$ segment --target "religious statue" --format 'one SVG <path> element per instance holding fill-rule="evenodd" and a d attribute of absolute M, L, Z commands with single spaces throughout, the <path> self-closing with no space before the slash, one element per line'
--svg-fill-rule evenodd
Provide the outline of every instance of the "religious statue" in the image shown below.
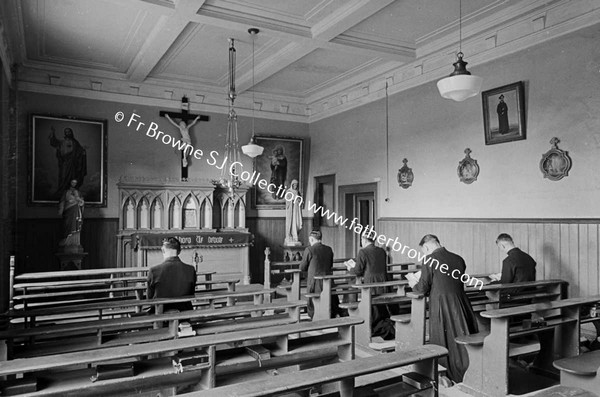
<path fill-rule="evenodd" d="M 65 251 L 82 251 L 82 247 L 80 250 L 80 233 L 83 221 L 84 201 L 80 193 L 77 189 L 78 181 L 73 179 L 69 188 L 63 194 L 59 203 L 58 214 L 63 218 L 63 239 L 59 242 L 59 246 L 63 246 Z"/>
<path fill-rule="evenodd" d="M 192 145 L 189 130 L 192 126 L 196 124 L 201 117 L 202 116 L 198 116 L 192 121 L 188 124 L 183 120 L 177 123 L 166 113 L 165 116 L 169 122 L 179 129 L 183 142 L 187 145 Z M 188 166 L 187 156 L 188 157 L 187 151 L 187 147 L 183 149 L 182 160 L 182 164 L 184 168 Z"/>
<path fill-rule="evenodd" d="M 296 197 L 300 197 L 299 188 L 299 182 L 295 179 L 291 181 L 291 186 L 286 191 L 285 195 L 286 199 L 285 226 L 285 240 L 284 245 L 289 246 L 297 246 L 302 244 L 298 239 L 298 233 L 302 228 L 302 212 L 300 206 L 302 201 Z M 289 201 L 288 197 L 293 195 L 294 199 Z"/>
<path fill-rule="evenodd" d="M 49 140 L 50 145 L 56 149 L 56 155 L 58 162 L 58 184 L 56 194 L 57 199 L 61 193 L 69 189 L 73 180 L 77 181 L 76 189 L 81 186 L 87 173 L 87 160 L 86 151 L 74 136 L 72 128 L 64 128 L 64 139 L 61 140 L 55 137 L 55 128 L 51 125 L 51 133 Z"/>

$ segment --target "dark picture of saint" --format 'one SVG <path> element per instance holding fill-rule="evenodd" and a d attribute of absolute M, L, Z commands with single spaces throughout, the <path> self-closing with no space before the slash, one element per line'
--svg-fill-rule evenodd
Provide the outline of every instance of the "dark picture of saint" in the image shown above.
<path fill-rule="evenodd" d="M 524 86 L 523 82 L 517 82 L 482 92 L 483 116 L 485 141 L 486 145 L 508 142 L 526 139 L 526 127 Z"/>
<path fill-rule="evenodd" d="M 263 154 L 255 158 L 255 171 L 260 174 L 259 178 L 265 181 L 269 184 L 263 188 L 255 186 L 252 193 L 252 202 L 253 208 L 262 209 L 276 209 L 285 210 L 286 206 L 286 201 L 284 197 L 286 190 L 291 187 L 292 181 L 297 180 L 297 185 L 296 189 L 301 190 L 303 185 L 303 139 L 293 137 L 263 136 L 257 135 L 255 138 L 256 143 L 264 148 Z"/>
<path fill-rule="evenodd" d="M 106 206 L 106 128 L 105 121 L 87 120 L 48 116 L 32 115 L 31 164 L 31 174 L 29 190 L 29 196 L 31 204 L 58 204 L 67 190 L 75 188 L 88 206 Z"/>
<path fill-rule="evenodd" d="M 50 126 L 51 133 L 49 140 L 50 145 L 55 148 L 58 165 L 58 185 L 55 194 L 62 195 L 66 190 L 70 188 L 71 181 L 75 180 L 77 184 L 74 186 L 77 190 L 83 184 L 84 178 L 87 173 L 87 164 L 86 151 L 74 136 L 72 128 L 64 128 L 64 139 L 57 139 L 54 126 Z"/>
<path fill-rule="evenodd" d="M 502 135 L 506 134 L 509 132 L 508 109 L 508 107 L 504 100 L 504 95 L 499 95 L 499 102 L 496 109 L 498 118 L 498 133 Z"/>
<path fill-rule="evenodd" d="M 287 159 L 285 155 L 283 145 L 277 145 L 272 152 L 270 168 L 271 168 L 271 172 L 270 183 L 278 187 L 281 186 L 285 190 L 285 185 L 287 174 Z M 272 194 L 273 199 L 277 199 L 281 198 L 284 194 L 279 194 L 279 196 L 276 192 Z"/>

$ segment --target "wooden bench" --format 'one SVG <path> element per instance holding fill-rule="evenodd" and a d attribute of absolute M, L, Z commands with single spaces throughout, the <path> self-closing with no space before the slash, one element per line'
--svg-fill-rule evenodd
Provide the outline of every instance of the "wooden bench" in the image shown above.
<path fill-rule="evenodd" d="M 447 350 L 441 346 L 431 345 L 407 351 L 354 359 L 350 361 L 336 363 L 277 376 L 267 380 L 259 379 L 226 386 L 219 387 L 209 390 L 182 394 L 181 397 L 222 397 L 226 396 L 253 397 L 275 396 L 303 390 L 333 382 L 338 382 L 337 389 L 341 397 L 353 397 L 357 388 L 356 378 L 362 376 L 410 365 L 415 365 L 415 371 L 430 380 L 430 385 L 423 389 L 417 389 L 405 383 L 397 383 L 386 387 L 393 390 L 395 397 L 417 393 L 421 396 L 437 396 L 437 360 L 447 355 Z"/>
<path fill-rule="evenodd" d="M 220 280 L 200 280 L 196 282 L 196 292 L 211 291 L 215 290 L 214 285 L 227 285 L 226 290 L 231 292 L 235 291 L 235 286 L 241 281 L 238 279 L 222 279 Z"/>
<path fill-rule="evenodd" d="M 196 384 L 200 388 L 212 388 L 219 385 L 220 380 L 244 372 L 257 371 L 320 361 L 348 361 L 354 358 L 353 326 L 362 323 L 360 319 L 341 318 L 267 327 L 258 329 L 238 331 L 139 344 L 21 359 L 0 362 L 0 377 L 13 375 L 37 377 L 39 381 L 40 391 L 28 395 L 60 396 L 97 394 L 108 395 L 130 392 L 138 393 L 158 388 Z M 134 376 L 91 382 L 90 377 L 95 371 L 89 366 L 116 361 L 121 362 L 135 361 L 136 370 Z M 207 362 L 194 370 L 176 373 L 171 362 L 172 355 L 180 351 L 200 350 L 207 352 Z M 269 352 L 262 357 L 255 358 L 249 352 L 264 349 Z M 162 356 L 154 359 L 144 359 L 146 356 Z M 0 388 L 6 383 L 0 381 Z"/>
<path fill-rule="evenodd" d="M 208 334 L 218 332 L 230 332 L 234 330 L 266 327 L 300 321 L 300 308 L 306 305 L 305 300 L 297 302 L 281 302 L 264 304 L 238 305 L 215 309 L 194 310 L 170 313 L 61 324 L 24 329 L 11 329 L 0 332 L 0 339 L 6 339 L 10 357 L 32 357 L 70 351 L 88 350 L 101 347 L 108 347 L 166 339 L 172 339 L 178 337 L 178 326 L 181 321 L 189 322 L 198 334 Z M 277 312 L 286 311 L 284 315 L 275 315 L 263 316 L 264 311 Z"/>
<path fill-rule="evenodd" d="M 357 337 L 356 342 L 364 346 L 368 346 L 371 341 L 371 333 L 372 325 L 370 322 L 371 318 L 372 306 L 374 305 L 397 304 L 403 306 L 410 305 L 411 299 L 405 296 L 405 287 L 409 283 L 405 280 L 395 280 L 379 283 L 365 283 L 352 285 L 352 288 L 360 290 L 360 302 L 353 302 L 341 303 L 340 307 L 346 309 L 351 317 L 358 317 L 364 319 L 364 323 L 357 327 Z M 378 295 L 374 295 L 372 291 L 377 288 L 383 287 L 396 287 L 396 292 Z"/>
<path fill-rule="evenodd" d="M 480 331 L 489 330 L 489 319 L 483 318 L 479 315 L 482 311 L 527 304 L 534 302 L 554 301 L 566 297 L 568 284 L 565 280 L 540 280 L 540 281 L 506 284 L 498 284 L 484 285 L 481 289 L 467 288 L 469 299 L 477 316 Z M 421 293 L 413 292 L 406 295 L 412 299 L 410 314 L 406 314 L 392 317 L 395 322 L 396 337 L 395 350 L 401 350 L 424 344 L 426 343 L 427 303 L 428 299 Z M 509 296 L 503 292 L 509 290 L 513 290 L 517 287 L 520 291 Z M 385 346 L 388 350 L 392 346 Z"/>
<path fill-rule="evenodd" d="M 36 322 L 60 321 L 69 322 L 96 318 L 100 319 L 104 316 L 121 316 L 141 311 L 143 306 L 154 306 L 155 313 L 162 313 L 164 304 L 191 301 L 194 306 L 203 306 L 214 307 L 218 305 L 233 305 L 240 299 L 252 297 L 255 303 L 261 303 L 275 291 L 274 289 L 254 289 L 256 290 L 233 291 L 206 291 L 198 292 L 195 296 L 146 300 L 117 298 L 111 299 L 104 298 L 99 301 L 83 300 L 78 304 L 69 301 L 59 305 L 23 310 L 11 310 L 7 315 L 13 324 L 23 322 L 25 327 L 35 326 Z"/>
<path fill-rule="evenodd" d="M 324 319 L 331 318 L 331 305 L 332 299 L 337 299 L 341 296 L 346 295 L 357 295 L 356 289 L 352 288 L 352 285 L 357 283 L 357 276 L 350 274 L 345 274 L 341 275 L 332 275 L 314 276 L 315 280 L 322 280 L 323 284 L 322 291 L 319 293 L 307 293 L 303 295 L 312 300 L 314 308 L 314 313 L 313 320 Z M 336 281 L 343 283 L 335 285 Z"/>
<path fill-rule="evenodd" d="M 565 358 L 557 360 L 553 363 L 554 367 L 560 370 L 560 384 L 566 387 L 578 387 L 592 392 L 596 392 L 600 391 L 600 376 L 597 375 L 600 368 L 600 351 L 592 351 L 573 357 Z"/>
<path fill-rule="evenodd" d="M 480 315 L 491 320 L 490 331 L 456 338 L 456 342 L 466 347 L 469 357 L 469 367 L 460 386 L 469 393 L 485 393 L 491 396 L 505 396 L 510 390 L 508 371 L 508 361 L 510 357 L 539 350 L 533 364 L 538 371 L 552 373 L 552 364 L 555 358 L 569 357 L 579 355 L 580 320 L 581 320 L 580 310 L 582 306 L 589 305 L 600 301 L 600 295 L 592 297 L 567 299 L 485 311 Z M 522 323 L 515 323 L 514 318 L 522 318 L 528 315 L 537 318 L 544 318 L 545 324 L 528 328 Z M 540 344 L 534 343 L 517 346 L 511 342 L 511 338 L 538 335 Z M 550 333 L 545 331 L 554 331 L 554 335 Z"/>

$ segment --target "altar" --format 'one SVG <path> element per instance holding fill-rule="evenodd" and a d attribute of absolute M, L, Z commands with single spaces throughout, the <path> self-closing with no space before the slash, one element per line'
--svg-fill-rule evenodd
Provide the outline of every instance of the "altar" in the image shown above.
<path fill-rule="evenodd" d="M 118 184 L 121 210 L 118 238 L 118 267 L 150 267 L 161 263 L 163 259 L 160 249 L 164 238 L 175 237 L 180 241 L 182 248 L 180 257 L 184 262 L 195 266 L 198 271 L 216 271 L 214 279 L 224 279 L 239 278 L 243 284 L 250 284 L 249 248 L 253 242 L 253 236 L 245 227 L 246 189 L 238 189 L 232 194 L 217 188 L 207 181 L 197 180 L 180 181 L 122 177 Z"/>

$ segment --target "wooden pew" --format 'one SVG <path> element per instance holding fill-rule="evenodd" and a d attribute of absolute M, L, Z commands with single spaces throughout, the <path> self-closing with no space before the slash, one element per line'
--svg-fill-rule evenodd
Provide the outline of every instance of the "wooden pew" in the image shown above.
<path fill-rule="evenodd" d="M 11 320 L 13 324 L 23 321 L 25 327 L 33 327 L 40 316 L 43 321 L 64 322 L 69 322 L 85 320 L 96 318 L 100 319 L 104 316 L 121 316 L 141 311 L 142 306 L 154 306 L 155 313 L 162 313 L 164 304 L 191 301 L 193 306 L 204 306 L 215 307 L 219 305 L 234 305 L 237 300 L 251 297 L 257 305 L 265 300 L 269 301 L 270 295 L 276 291 L 272 289 L 255 289 L 257 290 L 233 291 L 205 291 L 199 292 L 194 296 L 186 296 L 178 298 L 170 298 L 146 300 L 134 299 L 114 299 L 108 301 L 92 302 L 88 300 L 83 303 L 24 310 L 12 310 L 7 315 Z"/>
<path fill-rule="evenodd" d="M 580 312 L 581 306 L 593 304 L 600 301 L 600 295 L 592 297 L 567 299 L 492 310 L 481 312 L 482 316 L 491 320 L 490 331 L 457 338 L 457 342 L 465 346 L 469 356 L 469 367 L 465 375 L 461 388 L 471 393 L 479 393 L 484 392 L 491 396 L 504 396 L 510 392 L 508 369 L 508 358 L 531 351 L 531 345 L 519 346 L 511 346 L 510 338 L 534 335 L 539 335 L 539 351 L 534 362 L 536 369 L 552 373 L 552 364 L 555 358 L 569 357 L 579 355 L 580 322 L 581 318 Z M 537 327 L 528 328 L 522 323 L 514 323 L 514 318 L 521 318 L 524 316 L 543 317 L 547 324 Z M 550 337 L 546 331 L 554 331 L 554 338 Z"/>
<path fill-rule="evenodd" d="M 32 357 L 62 352 L 86 350 L 160 340 L 177 338 L 179 322 L 184 321 L 191 323 L 197 334 L 208 334 L 218 332 L 230 332 L 234 330 L 258 328 L 300 321 L 300 308 L 306 305 L 305 301 L 287 302 L 230 306 L 217 309 L 208 309 L 140 316 L 61 324 L 24 329 L 11 329 L 0 332 L 0 338 L 7 341 L 10 357 Z M 287 311 L 284 316 L 275 315 L 263 316 L 264 311 Z M 18 341 L 25 344 L 16 349 L 14 345 Z"/>
<path fill-rule="evenodd" d="M 322 280 L 323 284 L 323 290 L 319 293 L 306 293 L 305 296 L 313 301 L 314 310 L 314 315 L 313 320 L 326 319 L 331 318 L 331 305 L 332 299 L 337 299 L 341 296 L 346 295 L 357 295 L 356 289 L 352 288 L 352 284 L 357 284 L 357 276 L 350 274 L 344 274 L 342 275 L 333 275 L 315 276 L 315 280 Z M 336 281 L 340 281 L 344 283 L 336 285 Z"/>
<path fill-rule="evenodd" d="M 364 323 L 357 327 L 357 337 L 356 342 L 364 346 L 368 346 L 371 341 L 371 330 L 372 326 L 370 323 L 372 307 L 374 305 L 397 304 L 403 306 L 410 306 L 411 298 L 405 296 L 405 287 L 409 283 L 405 280 L 394 280 L 380 283 L 365 283 L 352 285 L 352 288 L 360 290 L 360 302 L 352 302 L 340 303 L 340 307 L 346 309 L 351 317 L 358 317 L 364 319 Z M 374 295 L 372 289 L 383 287 L 396 287 L 396 292 L 378 295 Z"/>
<path fill-rule="evenodd" d="M 338 382 L 338 390 L 341 397 L 353 397 L 357 386 L 356 377 L 367 375 L 391 369 L 413 365 L 416 372 L 429 379 L 432 383 L 425 389 L 417 389 L 405 383 L 396 383 L 387 388 L 393 388 L 395 396 L 413 394 L 419 392 L 419 396 L 438 396 L 437 387 L 431 387 L 438 384 L 437 360 L 447 355 L 447 350 L 441 346 L 431 345 L 407 351 L 360 358 L 349 361 L 331 364 L 287 374 L 280 375 L 267 380 L 259 379 L 202 391 L 182 394 L 181 397 L 225 397 L 229 396 L 246 397 L 260 397 L 275 396 L 304 390 L 332 382 Z"/>
<path fill-rule="evenodd" d="M 482 318 L 479 314 L 483 311 L 515 306 L 536 302 L 552 301 L 566 298 L 568 283 L 563 280 L 540 280 L 540 281 L 506 284 L 495 284 L 485 285 L 480 289 L 466 287 L 467 291 L 471 292 L 468 296 L 477 315 L 480 331 L 489 330 L 489 320 Z M 391 317 L 395 323 L 396 337 L 395 349 L 405 349 L 426 343 L 425 325 L 427 320 L 427 298 L 421 293 L 411 292 L 406 295 L 412 299 L 410 313 Z M 520 288 L 522 290 L 509 296 L 504 291 Z"/>
<path fill-rule="evenodd" d="M 598 374 L 600 367 L 600 351 L 592 351 L 573 357 L 565 358 L 557 360 L 553 363 L 554 367 L 560 370 L 560 385 L 567 387 L 575 387 L 584 389 L 591 392 L 596 392 L 600 391 L 600 377 Z"/>
<path fill-rule="evenodd" d="M 0 362 L 0 376 L 32 376 L 38 378 L 41 390 L 27 395 L 62 396 L 76 396 L 94 394 L 111 395 L 129 392 L 138 393 L 168 386 L 195 384 L 200 388 L 212 388 L 218 385 L 219 379 L 236 374 L 314 362 L 318 360 L 349 361 L 354 358 L 353 326 L 361 323 L 361 319 L 341 318 L 319 321 L 307 322 L 216 334 L 78 352 L 66 353 L 33 358 L 26 358 Z M 142 359 L 135 362 L 135 375 L 116 379 L 91 382 L 89 377 L 95 371 L 86 367 L 96 364 L 118 361 L 124 362 Z M 207 351 L 207 362 L 194 370 L 176 373 L 171 362 L 172 354 L 190 349 Z M 248 350 L 259 346 L 269 350 L 269 357 L 254 359 L 248 355 Z M 148 360 L 143 358 L 151 355 L 160 357 Z M 0 389 L 5 382 L 0 381 Z"/>

